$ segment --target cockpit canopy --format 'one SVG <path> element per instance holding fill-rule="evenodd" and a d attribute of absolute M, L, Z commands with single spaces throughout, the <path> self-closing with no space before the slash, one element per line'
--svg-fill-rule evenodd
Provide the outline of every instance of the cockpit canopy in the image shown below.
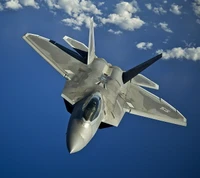
<path fill-rule="evenodd" d="M 98 117 L 101 107 L 101 97 L 97 95 L 94 95 L 93 97 L 88 100 L 90 101 L 86 101 L 86 102 L 83 107 L 83 116 L 86 121 L 92 121 Z"/>

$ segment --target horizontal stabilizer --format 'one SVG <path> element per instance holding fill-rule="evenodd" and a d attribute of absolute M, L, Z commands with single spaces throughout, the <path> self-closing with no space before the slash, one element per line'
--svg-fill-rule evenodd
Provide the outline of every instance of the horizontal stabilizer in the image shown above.
<path fill-rule="evenodd" d="M 159 85 L 149 79 L 143 75 L 141 74 L 136 75 L 132 80 L 131 78 L 131 83 L 136 85 L 149 88 L 158 90 L 159 89 Z"/>
<path fill-rule="evenodd" d="M 88 51 L 88 47 L 83 43 L 67 36 L 64 36 L 63 39 L 75 50 L 84 58 L 87 59 Z"/>
<path fill-rule="evenodd" d="M 131 80 L 133 78 L 138 74 L 147 68 L 155 62 L 161 58 L 162 58 L 162 54 L 160 54 L 139 65 L 125 72 L 123 72 L 122 79 L 124 84 Z"/>

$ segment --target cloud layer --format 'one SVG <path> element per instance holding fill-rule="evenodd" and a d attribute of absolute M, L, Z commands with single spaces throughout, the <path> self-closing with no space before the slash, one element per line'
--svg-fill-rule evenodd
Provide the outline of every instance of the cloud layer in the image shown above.
<path fill-rule="evenodd" d="M 71 17 L 69 17 L 62 20 L 62 21 L 65 25 L 73 27 L 73 29 L 78 30 L 80 30 L 81 26 L 85 24 L 86 27 L 89 27 L 89 18 L 92 16 L 96 16 L 103 25 L 108 23 L 113 24 L 125 30 L 134 31 L 135 29 L 139 29 L 145 22 L 141 20 L 138 16 L 134 15 L 139 11 L 139 7 L 138 6 L 137 1 L 133 0 L 132 2 L 127 2 L 123 1 L 115 5 L 115 8 L 113 13 L 109 14 L 108 15 L 107 17 L 103 17 L 103 13 L 101 11 L 98 7 L 104 5 L 104 2 L 99 2 L 97 6 L 91 1 L 89 0 L 57 0 L 59 1 L 51 0 L 45 0 L 45 1 L 49 7 L 53 10 L 54 9 L 61 9 Z M 116 33 L 113 32 L 115 35 Z M 119 31 L 118 34 L 120 33 Z"/>
<path fill-rule="evenodd" d="M 165 51 L 161 49 L 156 51 L 157 55 L 158 54 L 162 53 L 163 55 L 163 59 L 184 59 L 191 60 L 195 61 L 200 60 L 200 47 L 194 48 L 195 47 L 189 48 L 185 48 L 177 47 L 170 50 L 167 50 Z"/>
<path fill-rule="evenodd" d="M 89 27 L 90 17 L 93 16 L 98 24 L 94 24 L 95 27 L 107 24 L 114 25 L 123 30 L 117 29 L 113 30 L 111 26 L 107 32 L 117 35 L 122 34 L 124 30 L 134 31 L 142 27 L 146 23 L 138 16 L 141 11 L 138 4 L 136 0 L 132 0 L 131 2 L 121 1 L 114 5 L 113 11 L 107 14 L 102 13 L 106 9 L 101 7 L 105 7 L 105 2 L 94 2 L 91 0 L 27 0 L 6 0 L 0 3 L 0 11 L 9 10 L 19 10 L 24 8 L 28 6 L 38 9 L 46 4 L 50 11 L 56 13 L 58 10 L 63 12 L 66 18 L 62 19 L 61 22 L 66 25 L 71 27 L 75 30 L 79 30 L 80 32 L 82 26 Z M 163 59 L 184 59 L 191 60 L 195 61 L 200 60 L 200 47 L 191 47 L 192 45 L 188 45 L 186 44 L 185 48 L 180 47 L 176 47 L 168 50 L 157 50 L 156 53 L 163 53 Z M 154 3 L 153 4 L 149 3 L 145 4 L 146 8 L 153 13 L 153 12 L 158 15 L 162 15 L 167 14 L 168 11 L 176 15 L 181 15 L 183 10 L 183 6 L 175 3 L 169 4 L 168 9 L 166 9 L 166 5 L 167 1 L 163 1 L 162 4 Z M 194 0 L 191 3 L 191 7 L 194 13 L 198 18 L 196 19 L 196 23 L 200 24 L 200 0 Z M 149 42 L 141 42 L 135 45 L 139 50 L 149 50 L 153 48 L 153 43 Z M 167 22 L 161 22 L 154 26 L 157 28 L 158 27 L 168 33 L 173 33 L 172 28 L 171 30 Z M 165 44 L 169 42 L 169 36 L 162 42 Z"/>
<path fill-rule="evenodd" d="M 114 5 L 113 11 L 107 14 L 102 12 L 106 11 L 106 6 L 105 8 L 106 3 L 102 1 L 98 2 L 91 0 L 5 0 L 0 3 L 0 11 L 7 10 L 19 10 L 24 8 L 28 6 L 38 9 L 43 6 L 47 6 L 52 13 L 56 14 L 58 10 L 64 13 L 66 18 L 60 20 L 62 23 L 73 28 L 75 30 L 81 30 L 82 26 L 89 27 L 89 22 L 90 17 L 94 17 L 96 23 L 98 23 L 93 26 L 100 26 L 104 25 L 109 24 L 117 26 L 120 30 L 119 29 L 113 30 L 111 26 L 108 31 L 109 32 L 118 35 L 123 33 L 123 30 L 134 31 L 142 27 L 146 24 L 139 16 L 142 11 L 140 9 L 138 4 L 136 0 L 129 1 L 129 2 L 125 1 L 121 1 Z M 162 1 L 162 3 L 149 3 L 145 4 L 146 8 L 151 11 L 158 15 L 164 15 L 169 11 L 176 15 L 181 15 L 183 6 L 182 5 L 178 5 L 174 3 L 168 6 L 171 8 L 166 9 L 166 5 L 167 1 Z M 191 3 L 191 7 L 198 18 L 200 16 L 200 0 L 194 0 Z M 169 28 L 168 23 L 164 22 L 160 22 L 159 24 L 154 27 L 159 27 L 165 31 L 165 32 L 172 33 L 174 32 Z M 196 19 L 196 23 L 200 24 L 200 18 Z"/>

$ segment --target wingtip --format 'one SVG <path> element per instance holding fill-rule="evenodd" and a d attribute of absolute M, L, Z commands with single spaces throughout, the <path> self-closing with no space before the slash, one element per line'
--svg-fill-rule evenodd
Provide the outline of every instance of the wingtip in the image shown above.
<path fill-rule="evenodd" d="M 29 33 L 26 33 L 22 36 L 24 37 Z"/>
<path fill-rule="evenodd" d="M 70 37 L 65 35 L 63 38 L 64 41 L 68 42 L 69 39 L 72 39 Z"/>
<path fill-rule="evenodd" d="M 23 39 L 27 38 L 30 34 L 31 33 L 25 33 L 22 37 Z"/>
<path fill-rule="evenodd" d="M 22 36 L 25 37 L 27 37 L 31 35 L 32 36 L 39 36 L 39 35 L 31 33 L 26 33 Z"/>
<path fill-rule="evenodd" d="M 65 35 L 63 38 L 63 40 L 67 43 L 72 47 L 74 46 L 70 43 L 69 42 L 71 38 Z"/>
<path fill-rule="evenodd" d="M 37 34 L 30 33 L 26 33 L 26 34 L 22 36 L 23 39 L 27 41 L 30 37 L 36 37 L 40 38 L 44 40 L 50 41 L 50 39 L 39 35 Z"/>
<path fill-rule="evenodd" d="M 159 85 L 155 83 L 155 89 L 158 90 L 159 90 Z"/>
<path fill-rule="evenodd" d="M 184 125 L 186 128 L 187 124 L 187 120 L 184 116 L 183 122 L 184 120 Z"/>
<path fill-rule="evenodd" d="M 31 33 L 25 33 L 22 37 L 24 40 L 28 39 L 29 36 L 34 36 L 38 37 L 39 35 Z"/>
<path fill-rule="evenodd" d="M 65 35 L 63 38 L 64 39 L 68 39 L 69 37 Z"/>

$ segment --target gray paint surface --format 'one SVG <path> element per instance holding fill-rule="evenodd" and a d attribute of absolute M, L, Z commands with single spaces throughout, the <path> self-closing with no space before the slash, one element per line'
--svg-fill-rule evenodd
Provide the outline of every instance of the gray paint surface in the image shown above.
<path fill-rule="evenodd" d="M 162 99 L 152 94 L 140 86 L 156 89 L 160 88 L 157 84 L 140 74 L 136 76 L 128 82 L 125 85 L 122 80 L 122 74 L 123 72 L 119 67 L 110 65 L 105 59 L 97 58 L 95 54 L 93 21 L 91 21 L 88 55 L 88 65 L 85 64 L 61 50 L 59 47 L 51 43 L 49 39 L 33 34 L 28 33 L 22 37 L 34 49 L 53 67 L 63 76 L 67 79 L 61 95 L 65 100 L 73 106 L 73 109 L 67 131 L 67 146 L 71 154 L 78 151 L 85 147 L 93 137 L 97 131 L 101 123 L 105 123 L 116 127 L 120 124 L 121 120 L 126 112 L 137 115 L 162 121 L 179 125 L 186 126 L 187 124 L 185 117 L 177 110 Z M 101 105 L 99 115 L 92 121 L 86 121 L 83 115 L 84 111 L 84 107 L 91 98 L 96 96 L 101 97 Z M 82 43 L 76 40 L 71 39 L 65 40 L 70 44 L 74 46 L 76 49 L 81 48 L 80 50 L 86 49 Z"/>

